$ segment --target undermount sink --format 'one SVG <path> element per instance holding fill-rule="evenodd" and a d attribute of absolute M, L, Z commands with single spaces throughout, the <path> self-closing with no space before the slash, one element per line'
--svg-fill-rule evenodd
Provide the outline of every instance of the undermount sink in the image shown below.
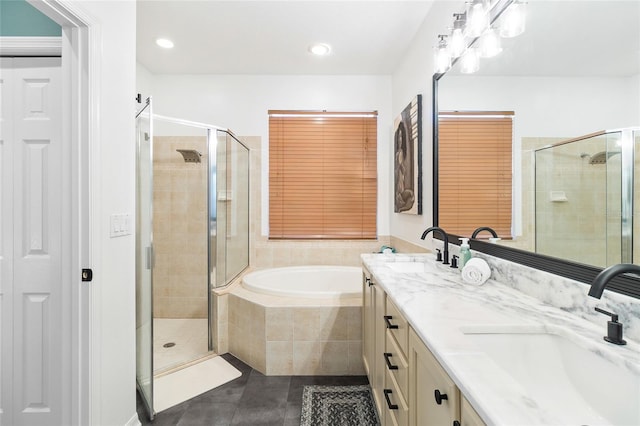
<path fill-rule="evenodd" d="M 534 404 L 562 424 L 585 425 L 640 425 L 640 375 L 616 364 L 603 356 L 576 343 L 566 335 L 563 329 L 544 326 L 485 326 L 476 325 L 461 328 L 466 341 L 476 350 L 485 355 L 524 390 L 530 405 Z"/>
<path fill-rule="evenodd" d="M 425 264 L 421 262 L 392 262 L 385 264 L 395 272 L 402 273 L 414 273 L 425 272 Z"/>

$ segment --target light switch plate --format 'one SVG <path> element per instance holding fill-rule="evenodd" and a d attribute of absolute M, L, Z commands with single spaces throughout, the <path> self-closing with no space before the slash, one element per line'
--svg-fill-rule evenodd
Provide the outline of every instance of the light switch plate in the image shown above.
<path fill-rule="evenodd" d="M 132 225 L 131 214 L 111 214 L 110 217 L 110 237 L 113 238 L 129 235 L 131 235 L 132 231 Z"/>

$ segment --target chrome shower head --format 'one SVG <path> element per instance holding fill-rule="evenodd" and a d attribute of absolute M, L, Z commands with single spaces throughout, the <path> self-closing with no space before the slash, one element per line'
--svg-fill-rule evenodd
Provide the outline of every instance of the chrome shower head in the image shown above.
<path fill-rule="evenodd" d="M 176 151 L 180 153 L 183 157 L 186 163 L 187 162 L 200 163 L 202 154 L 199 152 L 195 150 L 190 150 L 176 149 Z"/>
<path fill-rule="evenodd" d="M 615 151 L 611 152 L 602 151 L 597 153 L 590 157 L 589 164 L 593 165 L 594 164 L 606 164 L 607 161 L 613 156 L 620 153 L 619 151 Z"/>

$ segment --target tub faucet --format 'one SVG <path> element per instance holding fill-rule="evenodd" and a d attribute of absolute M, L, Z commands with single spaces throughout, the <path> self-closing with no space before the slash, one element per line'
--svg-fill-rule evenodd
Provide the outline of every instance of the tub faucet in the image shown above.
<path fill-rule="evenodd" d="M 429 232 L 435 231 L 439 231 L 443 238 L 444 243 L 444 247 L 443 264 L 449 264 L 448 236 L 447 234 L 442 228 L 435 226 L 429 228 L 424 231 L 421 237 L 422 240 L 424 240 Z"/>
<path fill-rule="evenodd" d="M 588 294 L 589 296 L 600 299 L 606 286 L 610 280 L 623 273 L 631 273 L 640 274 L 640 266 L 633 264 L 617 264 L 608 267 L 600 272 L 595 278 L 592 283 Z"/>
<path fill-rule="evenodd" d="M 470 238 L 475 239 L 479 233 L 483 231 L 487 231 L 491 233 L 494 238 L 499 238 L 497 234 L 492 228 L 488 227 L 480 227 L 476 229 L 475 229 L 472 234 Z"/>

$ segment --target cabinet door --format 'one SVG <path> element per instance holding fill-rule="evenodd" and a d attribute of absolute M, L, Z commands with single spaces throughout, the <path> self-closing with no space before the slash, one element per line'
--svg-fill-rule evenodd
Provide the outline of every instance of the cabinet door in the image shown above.
<path fill-rule="evenodd" d="M 456 386 L 412 329 L 409 338 L 409 378 L 410 382 L 409 393 L 409 405 L 410 409 L 409 418 L 409 424 L 413 426 L 435 426 L 452 425 L 458 418 L 460 402 L 459 392 Z"/>
<path fill-rule="evenodd" d="M 461 397 L 461 413 L 460 417 L 461 422 L 461 426 L 487 426 L 463 395 Z"/>
<path fill-rule="evenodd" d="M 362 338 L 363 360 L 365 371 L 371 381 L 373 370 L 372 361 L 375 348 L 375 336 L 374 331 L 375 325 L 373 291 L 373 284 L 371 281 L 371 274 L 363 267 L 363 299 L 362 320 L 363 334 Z"/>

